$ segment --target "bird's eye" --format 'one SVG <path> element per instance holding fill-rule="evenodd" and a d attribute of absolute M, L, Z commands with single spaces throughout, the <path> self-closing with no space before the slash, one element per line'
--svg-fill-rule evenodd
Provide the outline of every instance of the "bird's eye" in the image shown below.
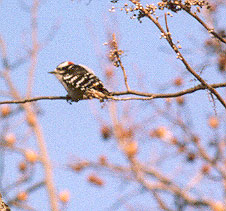
<path fill-rule="evenodd" d="M 64 74 L 66 72 L 65 68 L 56 68 L 59 75 L 60 74 Z"/>

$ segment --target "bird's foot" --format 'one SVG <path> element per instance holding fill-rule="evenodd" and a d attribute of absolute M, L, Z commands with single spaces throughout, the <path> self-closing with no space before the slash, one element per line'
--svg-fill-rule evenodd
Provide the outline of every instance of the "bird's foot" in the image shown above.
<path fill-rule="evenodd" d="M 72 104 L 73 100 L 72 99 L 69 95 L 66 95 L 66 101 L 70 104 Z"/>

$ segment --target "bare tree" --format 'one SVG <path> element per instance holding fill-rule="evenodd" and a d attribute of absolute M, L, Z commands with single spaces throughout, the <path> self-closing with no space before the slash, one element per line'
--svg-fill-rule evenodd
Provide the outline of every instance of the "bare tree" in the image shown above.
<path fill-rule="evenodd" d="M 154 24 L 163 42 L 167 43 L 174 55 L 174 59 L 181 61 L 183 71 L 190 80 L 195 81 L 195 85 L 184 88 L 185 78 L 182 76 L 173 78 L 170 85 L 176 91 L 152 93 L 132 88 L 127 68 L 124 62 L 124 51 L 115 32 L 107 32 L 110 36 L 106 43 L 107 51 L 105 60 L 102 64 L 107 83 L 113 88 L 112 96 L 105 100 L 105 105 L 108 110 L 108 117 L 102 116 L 99 111 L 93 111 L 100 121 L 100 134 L 104 140 L 111 140 L 126 160 L 126 164 L 118 164 L 108 159 L 108 155 L 100 155 L 95 162 L 85 158 L 70 162 L 66 171 L 80 172 L 91 168 L 95 172 L 88 175 L 87 181 L 100 187 L 105 184 L 105 172 L 110 172 L 110 176 L 116 176 L 125 180 L 136 190 L 120 196 L 110 208 L 112 210 L 128 205 L 132 199 L 142 193 L 146 193 L 154 201 L 150 208 L 165 210 L 185 210 L 189 208 L 222 211 L 226 209 L 225 198 L 226 171 L 225 166 L 225 114 L 226 104 L 225 91 L 226 83 L 219 81 L 210 84 L 203 74 L 202 68 L 198 69 L 186 59 L 179 41 L 174 40 L 175 35 L 171 30 L 169 20 L 178 21 L 174 14 L 184 13 L 190 16 L 209 35 L 205 42 L 206 58 L 215 56 L 218 64 L 214 71 L 218 71 L 224 82 L 226 69 L 226 32 L 216 24 L 221 20 L 217 15 L 218 11 L 226 6 L 225 1 L 217 0 L 210 1 L 202 0 L 163 0 L 155 4 L 144 4 L 138 0 L 121 1 L 114 0 L 109 12 L 125 12 L 132 19 L 137 19 L 140 23 L 144 20 Z M 1 94 L 4 99 L 0 101 L 1 106 L 1 118 L 3 126 L 1 132 L 1 146 L 4 151 L 11 151 L 22 156 L 25 159 L 18 164 L 21 176 L 7 186 L 1 185 L 0 190 L 8 206 L 28 210 L 34 210 L 27 200 L 29 193 L 36 191 L 42 187 L 46 187 L 51 210 L 60 210 L 60 201 L 65 205 L 69 200 L 71 194 L 67 191 L 57 193 L 53 177 L 53 169 L 46 145 L 41 123 L 38 118 L 39 110 L 34 102 L 44 100 L 67 100 L 66 96 L 43 96 L 33 97 L 34 78 L 37 67 L 39 51 L 43 48 L 50 39 L 43 43 L 39 42 L 37 20 L 40 1 L 34 0 L 30 8 L 31 38 L 31 46 L 27 55 L 17 61 L 11 61 L 7 51 L 7 44 L 0 34 L 0 46 L 3 68 L 0 72 L 1 78 L 5 83 L 6 91 L 1 90 Z M 198 130 L 196 116 L 188 116 L 189 110 L 186 106 L 190 100 L 189 95 L 197 98 L 195 94 L 200 92 L 207 95 L 212 105 L 209 109 L 211 115 L 202 118 L 205 123 L 205 136 Z M 27 72 L 27 84 L 24 97 L 14 85 L 12 78 L 12 70 L 22 64 L 25 61 L 30 63 Z M 37 150 L 24 148 L 17 144 L 15 134 L 10 132 L 11 128 L 17 127 L 17 124 L 25 124 L 24 137 L 28 139 L 33 138 L 38 146 Z M 33 181 L 34 166 L 40 163 L 44 170 L 44 177 L 42 181 Z M 120 69 L 124 84 L 119 84 L 123 88 L 119 91 L 113 91 L 117 80 L 116 73 Z M 14 197 L 6 197 L 10 192 L 24 184 L 29 184 L 26 190 L 16 193 Z M 214 193 L 216 189 L 220 190 L 220 198 Z M 123 101 L 122 106 L 118 106 L 118 101 Z M 137 73 L 137 81 L 142 73 Z M 24 114 L 21 121 L 19 114 Z M 151 150 L 146 150 L 147 143 Z M 145 102 L 146 108 L 141 108 Z M 143 84 L 148 88 L 150 84 Z M 161 103 L 156 99 L 163 99 Z M 1 168 L 8 168 L 7 164 Z M 205 106 L 201 101 L 200 106 Z M 194 124 L 190 124 L 191 118 Z M 143 115 L 146 111 L 147 115 Z"/>

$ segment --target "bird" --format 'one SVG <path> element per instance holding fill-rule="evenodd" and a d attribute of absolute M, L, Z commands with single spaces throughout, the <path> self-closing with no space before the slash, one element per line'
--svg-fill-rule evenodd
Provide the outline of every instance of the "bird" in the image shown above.
<path fill-rule="evenodd" d="M 101 103 L 105 100 L 103 99 L 107 99 L 111 96 L 111 92 L 110 92 L 105 88 L 103 83 L 95 74 L 91 69 L 84 65 L 79 64 L 75 64 L 72 62 L 68 61 L 64 61 L 57 66 L 54 71 L 49 72 L 50 74 L 54 74 L 56 77 L 64 87 L 66 90 L 68 94 L 67 96 L 67 100 L 69 100 L 73 102 L 78 102 L 79 100 L 96 98 L 100 100 Z"/>
<path fill-rule="evenodd" d="M 0 194 L 0 211 L 11 211 L 11 210 L 7 204 L 5 203 L 4 202 L 2 198 L 1 192 Z"/>

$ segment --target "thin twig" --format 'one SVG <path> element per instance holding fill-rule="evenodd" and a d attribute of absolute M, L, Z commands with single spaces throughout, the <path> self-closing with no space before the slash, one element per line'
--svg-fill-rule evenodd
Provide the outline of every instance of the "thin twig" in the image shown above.
<path fill-rule="evenodd" d="M 208 32 L 221 41 L 226 44 L 226 39 L 225 39 L 219 35 L 219 34 L 209 27 L 208 28 L 207 24 L 203 21 L 194 13 L 184 5 L 185 4 L 180 3 L 181 8 L 185 11 L 190 15 L 196 19 Z"/>
<path fill-rule="evenodd" d="M 24 192 L 29 193 L 33 192 L 34 191 L 35 191 L 41 187 L 45 185 L 45 181 L 41 181 L 39 182 L 34 184 L 26 189 Z M 17 197 L 14 198 L 8 201 L 9 206 L 10 205 L 15 204 L 13 203 L 18 201 Z"/>
<path fill-rule="evenodd" d="M 177 196 L 182 197 L 186 202 L 187 203 L 194 206 L 210 206 L 214 203 L 210 200 L 207 200 L 203 199 L 197 200 L 191 196 L 190 195 L 190 194 L 183 190 L 175 184 L 174 183 L 174 182 L 167 177 L 162 174 L 161 174 L 153 168 L 149 167 L 148 170 L 146 167 L 147 172 L 145 173 L 149 173 L 158 179 L 161 183 L 160 189 L 164 189 L 176 195 Z M 136 158 L 132 157 L 130 157 L 129 160 L 131 163 L 132 170 L 134 171 L 136 177 L 138 182 L 144 186 L 148 191 L 159 190 L 153 188 L 151 183 L 142 175 L 143 170 L 144 172 L 145 167 L 140 164 Z"/>
<path fill-rule="evenodd" d="M 151 100 L 154 98 L 152 97 L 129 97 L 119 98 L 113 97 L 109 97 L 109 99 L 111 99 L 115 101 L 126 101 L 135 100 L 139 100 L 146 101 Z"/>
<path fill-rule="evenodd" d="M 129 91 L 130 89 L 129 84 L 128 86 L 127 75 L 125 69 L 123 65 L 120 57 L 119 52 L 118 44 L 116 38 L 115 33 L 113 33 L 113 40 L 112 40 L 114 44 L 115 51 L 114 51 L 117 61 L 123 72 L 124 79 L 125 85 L 127 90 Z"/>
<path fill-rule="evenodd" d="M 137 189 L 129 193 L 123 195 L 118 198 L 117 201 L 112 204 L 107 210 L 119 210 L 123 205 L 124 204 L 130 200 L 131 200 L 136 197 L 143 193 L 143 190 L 137 190 Z"/>
<path fill-rule="evenodd" d="M 58 211 L 58 204 L 57 193 L 55 187 L 55 185 L 53 179 L 53 172 L 51 162 L 48 154 L 46 145 L 42 130 L 42 128 L 37 119 L 37 115 L 36 114 L 33 110 L 31 106 L 32 105 L 23 104 L 22 106 L 24 109 L 26 114 L 24 115 L 28 116 L 32 116 L 33 118 L 33 123 L 31 127 L 34 132 L 35 137 L 36 137 L 39 148 L 40 149 L 41 161 L 43 165 L 45 174 L 45 180 L 48 194 L 51 208 L 52 211 Z M 9 65 L 5 65 L 4 67 L 5 67 L 4 71 L 2 72 L 2 76 L 5 82 L 11 96 L 17 101 L 21 101 L 21 97 L 19 92 L 16 89 L 10 75 L 10 69 Z M 5 58 L 7 58 L 6 49 L 5 51 L 1 44 L 0 47 L 1 52 L 2 50 L 2 55 L 6 54 L 5 55 Z"/>
<path fill-rule="evenodd" d="M 1 54 L 3 66 L 6 67 L 8 66 L 7 55 L 6 44 L 4 40 L 0 34 L 0 44 L 1 52 L 2 56 Z"/>
<path fill-rule="evenodd" d="M 157 192 L 158 191 L 154 191 L 153 189 L 152 193 L 154 197 L 158 203 L 161 209 L 163 210 L 172 211 L 172 209 L 168 208 L 166 204 L 161 198 Z"/>
<path fill-rule="evenodd" d="M 37 24 L 38 11 L 39 1 L 37 0 L 33 0 L 33 4 L 31 10 L 31 26 L 32 30 L 31 33 L 32 45 L 31 62 L 30 67 L 28 72 L 28 76 L 27 91 L 26 96 L 29 97 L 31 96 L 33 87 L 35 70 L 36 69 L 38 52 L 39 48 L 38 41 L 38 22 Z"/>
<path fill-rule="evenodd" d="M 42 97 L 38 97 L 26 99 L 19 100 L 5 101 L 0 102 L 0 104 L 22 104 L 24 103 L 37 101 L 42 100 L 60 100 L 65 99 L 63 100 L 67 99 L 67 97 L 61 96 L 40 96 Z"/>
<path fill-rule="evenodd" d="M 170 34 L 169 28 L 168 25 L 167 16 L 166 12 L 164 16 L 165 17 L 165 21 L 166 29 L 169 36 Z"/>
<path fill-rule="evenodd" d="M 198 74 L 196 72 L 189 64 L 185 59 L 181 53 L 178 48 L 173 42 L 171 38 L 168 33 L 164 30 L 158 21 L 158 19 L 155 19 L 148 10 L 145 9 L 139 1 L 135 0 L 130 0 L 132 3 L 139 7 L 139 10 L 154 23 L 164 36 L 171 47 L 177 55 L 177 58 L 181 60 L 185 66 L 188 71 L 197 79 L 201 82 L 202 86 L 203 85 L 213 93 L 224 107 L 225 108 L 226 108 L 226 104 L 225 102 L 218 92 L 211 86 Z"/>
<path fill-rule="evenodd" d="M 209 200 L 205 200 L 203 199 L 197 200 L 187 192 L 183 191 L 177 184 L 175 184 L 173 180 L 169 179 L 169 178 L 152 167 L 146 167 L 148 166 L 142 164 L 136 159 L 136 155 L 130 155 L 125 153 L 125 155 L 130 163 L 131 171 L 133 172 L 135 180 L 142 185 L 145 189 L 149 191 L 162 190 L 168 191 L 175 195 L 180 197 L 184 199 L 185 202 L 189 204 L 195 206 L 211 206 L 212 202 Z M 121 133 L 118 129 L 119 122 L 116 108 L 113 103 L 113 106 L 110 108 L 111 116 L 113 124 L 113 129 L 114 127 L 113 133 L 119 145 L 123 142 Z M 149 181 L 147 175 L 150 175 L 156 178 L 159 181 L 157 182 L 158 183 Z"/>

